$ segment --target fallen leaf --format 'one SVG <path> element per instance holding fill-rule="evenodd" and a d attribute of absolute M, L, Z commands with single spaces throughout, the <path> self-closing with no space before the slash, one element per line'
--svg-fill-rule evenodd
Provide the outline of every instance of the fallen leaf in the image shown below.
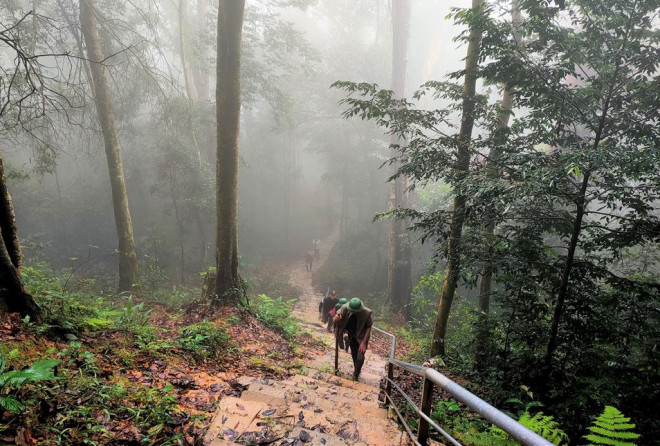
<path fill-rule="evenodd" d="M 304 443 L 307 443 L 311 441 L 311 437 L 309 433 L 307 431 L 303 430 L 301 430 L 301 431 L 298 438 Z"/>

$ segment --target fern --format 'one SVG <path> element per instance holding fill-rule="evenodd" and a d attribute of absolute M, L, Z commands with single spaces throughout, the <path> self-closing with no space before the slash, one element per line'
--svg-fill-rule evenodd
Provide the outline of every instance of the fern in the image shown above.
<path fill-rule="evenodd" d="M 606 406 L 604 412 L 596 418 L 588 430 L 593 432 L 583 437 L 591 442 L 586 446 L 598 446 L 602 445 L 623 446 L 636 446 L 632 441 L 641 436 L 631 431 L 635 428 L 635 424 L 629 423 L 630 418 L 626 417 L 617 409 L 611 406 Z"/>
<path fill-rule="evenodd" d="M 532 416 L 529 412 L 524 412 L 519 419 L 519 423 L 543 437 L 555 445 L 559 445 L 568 442 L 568 436 L 560 428 L 559 424 L 554 420 L 552 416 L 547 416 L 540 412 Z"/>
<path fill-rule="evenodd" d="M 568 443 L 568 436 L 560 428 L 558 423 L 550 416 L 544 415 L 542 412 L 532 415 L 528 412 L 524 412 L 519 419 L 519 423 L 543 437 L 555 445 L 562 445 Z M 488 432 L 470 432 L 461 434 L 457 433 L 457 436 L 467 444 L 475 446 L 514 446 L 520 444 L 514 440 L 504 431 L 497 427 L 491 427 Z"/>

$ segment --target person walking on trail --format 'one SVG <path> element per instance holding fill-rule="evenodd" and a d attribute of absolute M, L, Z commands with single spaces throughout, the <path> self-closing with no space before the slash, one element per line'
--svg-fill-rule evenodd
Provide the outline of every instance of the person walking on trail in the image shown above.
<path fill-rule="evenodd" d="M 314 257 L 317 261 L 320 259 L 320 240 L 318 239 L 314 239 L 312 243 L 313 243 Z"/>
<path fill-rule="evenodd" d="M 314 259 L 313 255 L 308 251 L 305 256 L 306 271 L 312 272 L 312 269 Z"/>
<path fill-rule="evenodd" d="M 333 317 L 333 328 L 336 338 L 338 342 L 338 346 L 339 348 L 348 352 L 349 348 L 348 334 L 346 330 L 344 330 L 340 333 L 337 326 L 334 322 L 334 317 L 339 311 L 341 307 L 348 303 L 348 300 L 345 298 L 340 298 L 338 302 L 335 307 L 335 311 L 333 313 L 331 309 L 331 314 Z"/>
<path fill-rule="evenodd" d="M 336 326 L 335 337 L 343 336 L 343 331 L 346 330 L 348 334 L 348 339 L 354 366 L 353 379 L 357 382 L 365 359 L 365 355 L 370 337 L 373 322 L 372 317 L 372 311 L 364 305 L 360 298 L 354 297 L 346 304 L 342 306 L 334 317 L 334 322 Z"/>
<path fill-rule="evenodd" d="M 326 295 L 323 299 L 319 304 L 319 315 L 323 323 L 327 324 L 326 328 L 328 332 L 332 332 L 333 318 L 330 313 L 335 307 L 339 300 L 336 294 L 336 290 L 333 290 L 330 295 Z"/>

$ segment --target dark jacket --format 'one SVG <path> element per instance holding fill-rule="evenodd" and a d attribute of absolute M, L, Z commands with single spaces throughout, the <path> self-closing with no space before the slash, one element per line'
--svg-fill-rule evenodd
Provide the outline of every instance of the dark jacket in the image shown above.
<path fill-rule="evenodd" d="M 341 307 L 337 313 L 339 319 L 335 325 L 336 329 L 335 334 L 338 339 L 342 336 L 343 329 L 345 330 L 350 316 L 354 315 L 357 319 L 356 338 L 359 343 L 362 343 L 365 337 L 366 329 L 371 327 L 373 323 L 372 312 L 368 307 L 364 307 L 362 311 L 358 313 L 352 313 L 348 311 L 348 304 L 346 304 Z"/>
<path fill-rule="evenodd" d="M 326 314 L 329 313 L 332 308 L 334 308 L 337 303 L 338 303 L 339 299 L 335 296 L 334 300 L 331 295 L 330 295 L 323 298 L 319 305 L 319 312 L 322 312 Z"/>

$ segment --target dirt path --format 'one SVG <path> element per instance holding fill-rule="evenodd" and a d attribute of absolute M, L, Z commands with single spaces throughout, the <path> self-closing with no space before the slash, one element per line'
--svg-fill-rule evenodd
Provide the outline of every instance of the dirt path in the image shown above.
<path fill-rule="evenodd" d="M 288 274 L 290 283 L 298 288 L 302 292 L 296 308 L 293 313 L 302 327 L 306 329 L 316 338 L 321 339 L 326 347 L 324 351 L 311 352 L 308 361 L 313 369 L 331 371 L 334 367 L 334 336 L 326 331 L 318 316 L 318 306 L 325 293 L 315 289 L 312 284 L 313 274 L 305 270 L 305 265 L 301 263 L 300 265 L 291 265 Z M 365 356 L 365 363 L 361 372 L 360 381 L 378 388 L 382 377 L 385 373 L 387 360 L 369 349 Z M 340 377 L 351 378 L 353 371 L 353 367 L 350 352 L 339 351 L 339 365 Z M 334 231 L 326 240 L 321 243 L 321 253 L 320 260 L 313 265 L 315 271 L 325 262 L 327 255 L 338 238 L 338 231 Z M 349 297 L 341 295 L 341 290 L 337 290 L 339 297 Z"/>
<path fill-rule="evenodd" d="M 245 388 L 240 398 L 230 397 L 223 398 L 204 441 L 211 446 L 219 446 L 235 444 L 312 445 L 340 446 L 345 445 L 399 446 L 408 444 L 406 436 L 388 416 L 387 410 L 381 408 L 378 401 L 380 380 L 385 371 L 386 360 L 368 349 L 365 364 L 358 383 L 344 378 L 352 374 L 352 363 L 350 353 L 340 352 L 340 376 L 332 374 L 334 363 L 334 341 L 331 333 L 327 332 L 318 319 L 318 304 L 323 295 L 312 287 L 312 273 L 305 270 L 305 264 L 291 265 L 287 272 L 291 284 L 299 288 L 302 293 L 294 314 L 299 321 L 301 330 L 307 335 L 322 341 L 325 348 L 307 352 L 306 373 L 278 381 L 249 377 L 243 377 L 238 380 Z M 323 262 L 338 236 L 334 233 L 321 243 L 321 258 L 314 266 L 315 271 Z"/>

